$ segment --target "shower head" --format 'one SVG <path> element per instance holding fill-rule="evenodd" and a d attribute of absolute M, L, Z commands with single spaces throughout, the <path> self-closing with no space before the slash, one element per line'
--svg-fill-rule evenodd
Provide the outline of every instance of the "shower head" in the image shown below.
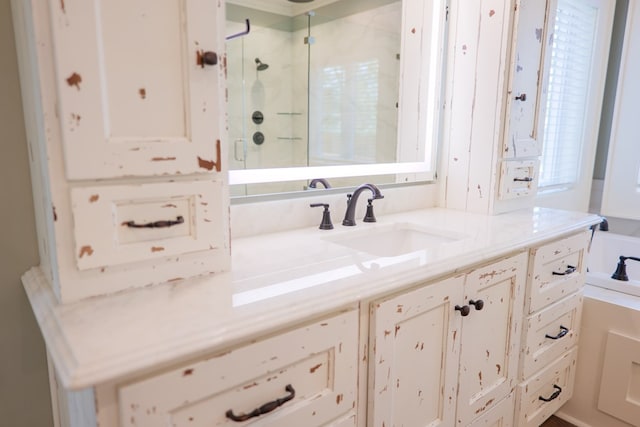
<path fill-rule="evenodd" d="M 256 67 L 257 71 L 262 71 L 266 70 L 269 66 L 268 64 L 262 62 L 259 58 L 255 58 L 255 61 L 257 65 Z"/>

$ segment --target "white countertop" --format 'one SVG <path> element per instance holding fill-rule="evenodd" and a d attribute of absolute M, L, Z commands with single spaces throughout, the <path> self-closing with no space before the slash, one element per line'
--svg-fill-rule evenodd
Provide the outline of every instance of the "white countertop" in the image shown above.
<path fill-rule="evenodd" d="M 62 385 L 70 389 L 78 389 L 122 378 L 135 372 L 145 372 L 211 353 L 276 330 L 356 304 L 361 300 L 374 298 L 567 234 L 599 222 L 600 218 L 595 215 L 539 208 L 491 216 L 434 208 L 379 217 L 376 224 L 358 222 L 357 227 L 344 227 L 338 224 L 334 230 L 327 231 L 311 228 L 238 239 L 232 242 L 232 272 L 124 292 L 65 305 L 58 305 L 48 283 L 39 268 L 33 268 L 24 275 L 23 282 Z M 395 223 L 409 223 L 462 238 L 429 249 L 411 252 L 395 257 L 378 257 L 330 242 L 346 233 L 373 233 Z"/>

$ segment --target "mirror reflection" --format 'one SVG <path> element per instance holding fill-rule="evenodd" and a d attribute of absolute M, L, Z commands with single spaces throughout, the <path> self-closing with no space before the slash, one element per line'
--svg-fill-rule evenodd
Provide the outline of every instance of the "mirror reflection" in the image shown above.
<path fill-rule="evenodd" d="M 327 178 L 317 186 L 343 187 L 360 184 L 366 180 L 377 184 L 397 182 L 400 178 L 392 166 L 400 162 L 424 163 L 426 148 L 416 148 L 415 138 L 408 149 L 398 146 L 399 106 L 403 106 L 400 93 L 403 12 L 401 0 L 318 0 L 301 3 L 283 0 L 265 2 L 260 0 L 227 0 L 227 69 L 230 177 L 239 176 L 235 171 L 256 171 L 266 179 L 246 178 L 242 185 L 231 185 L 232 196 L 298 191 L 309 188 L 313 178 Z M 370 172 L 355 172 L 361 165 L 387 165 L 386 171 L 363 169 Z M 342 173 L 324 174 L 313 171 L 325 172 L 327 166 L 344 168 Z"/>

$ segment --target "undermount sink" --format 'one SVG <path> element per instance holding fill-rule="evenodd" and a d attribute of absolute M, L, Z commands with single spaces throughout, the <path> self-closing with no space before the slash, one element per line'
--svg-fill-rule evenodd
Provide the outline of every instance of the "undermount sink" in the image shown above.
<path fill-rule="evenodd" d="M 392 225 L 349 231 L 338 236 L 325 238 L 330 242 L 363 252 L 382 257 L 392 257 L 412 252 L 435 248 L 443 244 L 461 240 L 464 236 L 458 233 L 435 230 L 409 223 L 397 223 Z"/>

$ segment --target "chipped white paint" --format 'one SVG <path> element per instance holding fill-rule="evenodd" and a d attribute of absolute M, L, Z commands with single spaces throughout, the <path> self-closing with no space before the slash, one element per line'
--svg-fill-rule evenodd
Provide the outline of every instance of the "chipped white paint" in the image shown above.
<path fill-rule="evenodd" d="M 378 427 L 387 426 L 450 426 L 454 424 L 462 318 L 454 309 L 455 304 L 462 304 L 464 276 L 459 275 L 385 300 L 371 303 L 371 350 L 369 354 L 370 377 L 369 384 L 369 425 Z"/>
<path fill-rule="evenodd" d="M 472 3 L 459 0 L 451 2 L 451 34 L 449 50 L 445 133 L 446 147 L 443 173 L 447 182 L 440 204 L 451 208 L 493 214 L 532 206 L 537 186 L 537 169 L 532 175 L 534 182 L 520 185 L 505 181 L 505 160 L 520 160 L 535 161 L 540 152 L 539 140 L 537 136 L 538 106 L 543 104 L 540 86 L 544 72 L 544 51 L 537 39 L 537 30 L 542 31 L 541 38 L 545 36 L 547 17 L 546 1 L 512 0 L 494 0 Z M 526 92 L 525 101 L 515 101 L 513 92 Z M 513 132 L 517 132 L 515 153 L 509 142 Z M 537 49 L 532 54 L 528 50 L 533 47 Z"/>
<path fill-rule="evenodd" d="M 524 380 L 539 370 L 547 366 L 578 343 L 583 301 L 582 292 L 579 291 L 532 315 L 527 318 L 523 329 L 522 352 L 520 379 Z M 546 336 L 556 337 L 555 340 Z M 562 329 L 566 327 L 566 332 Z"/>
<path fill-rule="evenodd" d="M 467 425 L 475 418 L 498 404 L 500 400 L 507 396 L 516 384 L 520 349 L 520 335 L 523 315 L 522 311 L 527 265 L 527 253 L 521 253 L 510 258 L 504 259 L 472 271 L 466 276 L 464 298 L 464 304 L 469 304 L 471 309 L 469 316 L 463 318 L 462 326 L 458 399 L 456 416 L 458 425 Z M 482 300 L 485 304 L 480 311 L 470 305 L 470 300 Z"/>
<path fill-rule="evenodd" d="M 477 418 L 471 423 L 466 426 L 468 427 L 518 427 L 514 422 L 515 398 L 515 391 L 510 394 L 491 409 Z"/>
<path fill-rule="evenodd" d="M 539 133 L 540 127 L 538 122 L 544 118 L 546 100 L 542 89 L 543 74 L 546 74 L 544 61 L 546 49 L 550 47 L 548 16 L 551 11 L 553 2 L 549 0 L 517 0 L 517 6 L 516 19 L 510 67 L 510 87 L 506 102 L 508 114 L 508 130 L 502 143 L 503 157 L 510 159 L 516 158 L 539 157 L 542 152 L 542 143 Z"/>
<path fill-rule="evenodd" d="M 117 185 L 73 188 L 71 192 L 77 263 L 80 270 L 90 269 L 209 250 L 216 251 L 224 250 L 225 243 L 222 231 L 222 219 L 217 205 L 222 198 L 222 183 L 214 181 L 198 181 L 194 182 L 140 184 L 136 185 Z M 126 225 L 130 222 L 141 225 L 162 221 L 176 221 L 179 216 L 185 222 L 167 227 L 153 228 L 133 228 Z M 91 253 L 84 255 L 83 248 L 91 247 Z"/>
<path fill-rule="evenodd" d="M 220 353 L 154 376 L 135 380 L 116 385 L 118 400 L 120 426 L 145 426 L 154 427 L 168 423 L 174 426 L 224 426 L 239 425 L 225 415 L 229 409 L 237 416 L 248 413 L 264 404 L 289 395 L 285 387 L 290 384 L 295 391 L 295 397 L 271 412 L 252 419 L 261 425 L 278 427 L 323 426 L 346 413 L 354 416 L 357 391 L 358 312 L 352 310 L 248 345 Z M 105 413 L 98 407 L 98 421 L 100 425 L 113 425 L 108 409 Z"/>
<path fill-rule="evenodd" d="M 230 265 L 228 194 L 225 165 L 218 161 L 226 152 L 225 144 L 219 144 L 224 99 L 218 96 L 224 67 L 197 68 L 193 60 L 197 50 L 184 44 L 205 35 L 219 48 L 224 38 L 224 25 L 215 25 L 216 19 L 225 20 L 217 2 L 190 2 L 184 16 L 190 26 L 179 25 L 184 37 L 170 36 L 161 22 L 175 23 L 181 17 L 168 14 L 163 5 L 147 2 L 142 7 L 152 7 L 153 14 L 121 2 L 122 14 L 148 28 L 159 42 L 130 63 L 110 62 L 114 49 L 103 46 L 122 36 L 129 38 L 122 45 L 138 46 L 149 36 L 148 32 L 125 31 L 112 27 L 114 2 L 104 5 L 69 0 L 52 2 L 17 1 L 13 3 L 17 41 L 22 48 L 19 61 L 30 145 L 41 262 L 60 303 L 74 302 L 84 298 L 226 270 Z M 121 245 L 122 234 L 107 234 L 113 219 L 91 227 L 91 219 L 81 214 L 70 195 L 85 188 L 107 186 L 134 188 L 139 185 L 166 186 L 166 194 L 157 196 L 159 201 L 174 194 L 170 182 L 199 186 L 214 180 L 214 195 L 208 214 L 216 223 L 204 228 L 216 228 L 213 237 L 196 236 L 197 244 L 184 242 L 183 250 L 153 244 L 128 259 L 126 254 L 135 244 Z M 174 112 L 186 104 L 185 114 L 174 118 L 185 121 L 184 141 L 161 126 L 178 126 L 162 118 L 163 111 Z M 180 57 L 184 72 L 178 75 L 157 62 L 165 59 L 156 50 L 162 50 L 167 38 L 175 37 L 166 54 Z M 157 97 L 164 83 L 173 85 L 166 93 L 183 93 L 185 100 L 168 103 Z M 149 137 L 141 129 L 126 128 L 138 118 L 147 130 L 152 126 L 167 134 Z M 115 135 L 104 126 L 113 125 L 136 138 L 106 142 Z M 131 82 L 122 78 L 115 85 L 113 76 L 129 66 L 133 68 Z M 198 233 L 199 221 L 205 219 L 193 208 L 190 234 Z M 115 183 L 103 180 L 69 182 L 68 178 L 121 178 Z M 212 97 L 206 108 L 186 105 L 202 97 Z M 141 81 L 137 70 L 144 70 L 150 84 Z M 131 244 L 141 233 L 131 234 L 123 239 Z M 204 239 L 215 239 L 216 244 L 204 245 Z M 163 175 L 152 179 L 131 176 Z M 125 94 L 134 97 L 128 102 L 122 101 Z M 86 203 L 95 207 L 105 200 Z M 207 172 L 202 174 L 182 176 L 194 172 Z M 92 242 L 97 234 L 101 243 Z M 96 25 L 96 19 L 105 25 Z"/>
<path fill-rule="evenodd" d="M 532 313 L 569 295 L 581 289 L 585 281 L 587 249 L 590 237 L 590 232 L 585 232 L 533 249 L 530 256 L 529 284 L 527 288 L 526 302 L 527 312 Z"/>
<path fill-rule="evenodd" d="M 538 427 L 572 397 L 576 365 L 577 347 L 565 353 L 551 364 L 517 387 L 516 410 L 516 426 L 521 427 Z M 541 400 L 540 396 L 546 399 L 552 398 L 556 392 L 557 396 L 548 402 Z"/>
<path fill-rule="evenodd" d="M 537 158 L 532 160 L 502 160 L 500 168 L 500 180 L 498 196 L 500 200 L 512 199 L 527 196 L 536 195 L 540 163 Z"/>
<path fill-rule="evenodd" d="M 58 95 L 58 108 L 67 177 L 72 180 L 84 179 L 210 172 L 199 164 L 199 158 L 211 162 L 217 161 L 213 143 L 222 136 L 222 65 L 202 66 L 197 63 L 198 51 L 216 51 L 221 58 L 224 47 L 216 32 L 217 2 L 203 0 L 183 2 L 148 0 L 142 2 L 65 0 L 62 8 L 60 0 L 50 0 L 52 43 Z"/>

